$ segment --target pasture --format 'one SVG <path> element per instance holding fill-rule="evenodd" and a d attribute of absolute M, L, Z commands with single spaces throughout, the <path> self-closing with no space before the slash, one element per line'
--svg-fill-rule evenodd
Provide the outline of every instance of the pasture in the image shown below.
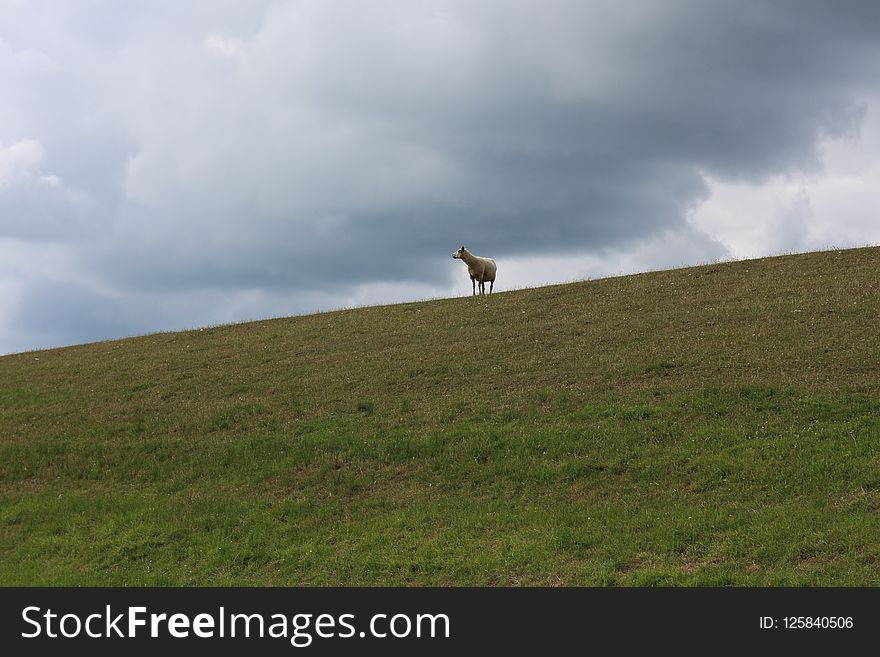
<path fill-rule="evenodd" d="M 726 263 L 478 296 L 355 309 L 0 357 L 0 584 L 13 585 L 880 585 L 880 248 L 863 248 Z"/>

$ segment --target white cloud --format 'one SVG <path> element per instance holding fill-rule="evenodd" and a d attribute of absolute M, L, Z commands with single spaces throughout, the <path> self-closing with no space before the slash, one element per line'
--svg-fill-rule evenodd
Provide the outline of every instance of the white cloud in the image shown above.
<path fill-rule="evenodd" d="M 16 61 L 24 66 L 25 69 L 32 72 L 45 73 L 57 73 L 62 71 L 63 67 L 56 61 L 44 52 L 34 48 L 28 48 L 17 52 L 14 55 Z"/>
<path fill-rule="evenodd" d="M 203 43 L 207 50 L 222 57 L 229 58 L 234 58 L 241 52 L 242 46 L 242 42 L 238 39 L 216 35 L 209 35 L 204 38 Z"/>
<path fill-rule="evenodd" d="M 36 169 L 42 165 L 45 153 L 43 146 L 40 142 L 32 139 L 22 139 L 14 142 L 7 146 L 0 142 L 0 188 L 13 184 L 19 180 L 32 178 Z"/>
<path fill-rule="evenodd" d="M 710 196 L 690 217 L 692 225 L 725 245 L 736 258 L 755 257 L 788 251 L 805 251 L 839 247 L 861 246 L 880 243 L 880 107 L 880 101 L 870 104 L 859 134 L 848 138 L 822 140 L 818 149 L 821 167 L 817 172 L 777 175 L 760 185 L 720 180 L 704 173 Z"/>
<path fill-rule="evenodd" d="M 6 146 L 0 141 L 0 237 L 16 237 L 25 239 L 53 241 L 79 239 L 93 231 L 95 226 L 102 223 L 97 206 L 87 194 L 66 184 L 59 175 L 45 169 L 46 152 L 42 144 L 35 139 L 21 139 Z"/>

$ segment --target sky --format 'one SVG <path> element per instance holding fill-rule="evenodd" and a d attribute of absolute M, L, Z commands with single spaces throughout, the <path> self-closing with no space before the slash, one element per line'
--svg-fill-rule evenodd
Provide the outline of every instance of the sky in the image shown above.
<path fill-rule="evenodd" d="M 465 266 L 450 256 L 461 245 L 498 262 L 497 291 L 733 259 L 880 243 L 880 2 L 866 1 L 551 0 L 132 0 L 0 0 L 0 354 L 149 333 L 381 303 L 471 294 Z"/>

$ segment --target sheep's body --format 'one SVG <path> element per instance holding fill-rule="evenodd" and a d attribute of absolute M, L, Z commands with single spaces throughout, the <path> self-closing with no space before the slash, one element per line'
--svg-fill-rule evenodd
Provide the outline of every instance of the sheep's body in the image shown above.
<path fill-rule="evenodd" d="M 490 282 L 490 293 L 492 292 L 497 271 L 497 266 L 494 260 L 490 258 L 482 257 L 473 255 L 463 246 L 453 254 L 453 258 L 462 260 L 468 266 L 468 272 L 472 282 L 473 295 L 476 295 L 476 287 L 478 283 L 480 287 L 480 294 L 485 294 L 485 283 Z"/>

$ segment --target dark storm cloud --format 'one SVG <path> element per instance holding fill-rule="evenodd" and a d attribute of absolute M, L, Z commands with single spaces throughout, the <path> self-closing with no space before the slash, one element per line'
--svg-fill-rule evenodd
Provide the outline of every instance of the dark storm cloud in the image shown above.
<path fill-rule="evenodd" d="M 858 95 L 861 65 L 868 76 L 876 51 L 863 24 L 877 13 L 866 7 L 774 5 L 709 6 L 705 3 L 672 3 L 659 19 L 634 25 L 611 14 L 636 11 L 632 4 L 601 13 L 581 3 L 564 3 L 538 12 L 542 26 L 530 35 L 529 15 L 498 4 L 499 22 L 487 10 L 452 16 L 466 27 L 465 57 L 448 49 L 456 71 L 444 72 L 436 52 L 446 53 L 445 43 L 433 43 L 426 54 L 393 29 L 367 15 L 364 35 L 356 21 L 332 14 L 274 14 L 278 24 L 264 29 L 265 46 L 284 48 L 271 37 L 287 25 L 297 37 L 296 19 L 312 20 L 319 36 L 329 20 L 340 32 L 305 64 L 318 69 L 278 71 L 278 82 L 293 87 L 264 108 L 238 108 L 217 120 L 229 159 L 221 167 L 236 172 L 236 161 L 253 168 L 240 180 L 226 180 L 230 171 L 206 168 L 204 193 L 226 199 L 232 211 L 213 216 L 207 228 L 230 231 L 231 243 L 173 232 L 191 247 L 194 281 L 209 275 L 219 285 L 236 284 L 237 272 L 250 271 L 249 278 L 303 285 L 443 275 L 439 268 L 413 266 L 407 258 L 430 258 L 443 245 L 469 239 L 502 254 L 597 248 L 637 239 L 683 223 L 686 212 L 705 196 L 702 173 L 755 180 L 783 171 L 818 167 L 815 149 L 818 138 L 856 131 L 864 107 Z M 275 133 L 251 130 L 250 122 L 275 122 L 285 101 L 290 111 L 312 110 L 306 122 Z M 601 31 L 600 18 L 621 29 L 614 38 L 604 37 L 599 53 L 586 42 Z M 259 207 L 246 208 L 248 196 L 264 193 L 280 216 Z M 421 178 L 409 175 L 421 155 L 438 160 Z M 211 270 L 218 254 L 233 264 L 230 277 Z M 262 177 L 287 176 L 288 183 L 261 191 Z M 178 225 L 195 226 L 189 209 Z"/>
<path fill-rule="evenodd" d="M 705 177 L 756 182 L 784 172 L 820 170 L 819 140 L 856 135 L 878 78 L 880 7 L 876 2 L 692 2 L 280 2 L 261 5 L 178 5 L 146 3 L 124 16 L 112 10 L 92 26 L 83 9 L 64 8 L 66 19 L 46 26 L 33 17 L 5 35 L 5 70 L 18 91 L 12 101 L 34 106 L 37 119 L 20 107 L 0 112 L 9 121 L 0 140 L 37 139 L 47 152 L 41 175 L 54 175 L 112 224 L 77 252 L 83 271 L 126 294 L 208 289 L 343 290 L 375 281 L 414 281 L 442 285 L 450 280 L 449 252 L 463 242 L 499 257 L 616 250 L 675 232 L 692 233 L 686 217 L 709 195 Z M 23 215 L 47 215 L 24 191 L 0 188 L 0 201 Z M 47 56 L 40 74 L 21 72 L 20 52 L 31 46 Z M 17 231 L 0 221 L 4 235 L 43 240 L 54 224 L 47 220 L 39 230 Z M 706 246 L 693 260 L 714 257 L 719 250 L 697 237 L 687 243 Z"/>

